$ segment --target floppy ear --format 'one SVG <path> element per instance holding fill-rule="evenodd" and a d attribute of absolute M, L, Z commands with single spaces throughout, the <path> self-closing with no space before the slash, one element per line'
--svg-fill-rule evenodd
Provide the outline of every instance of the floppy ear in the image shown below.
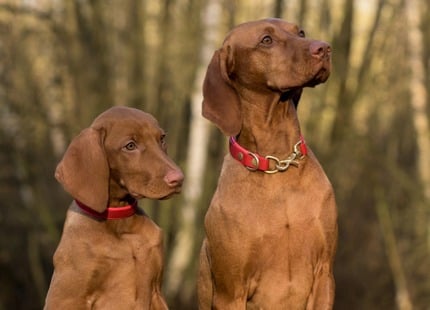
<path fill-rule="evenodd" d="M 78 136 L 73 139 L 60 162 L 57 166 L 55 174 L 56 179 L 61 183 L 66 191 L 73 197 L 98 212 L 102 212 L 107 208 L 109 196 L 109 168 L 102 142 L 104 134 L 100 131 L 92 128 L 86 128 Z"/>
<path fill-rule="evenodd" d="M 231 86 L 227 70 L 228 63 L 228 53 L 226 49 L 222 49 L 215 52 L 209 65 L 206 74 L 203 85 L 203 102 L 202 113 L 204 117 L 211 121 L 227 136 L 235 136 L 241 131 L 242 119 L 239 99 L 235 89 Z"/>

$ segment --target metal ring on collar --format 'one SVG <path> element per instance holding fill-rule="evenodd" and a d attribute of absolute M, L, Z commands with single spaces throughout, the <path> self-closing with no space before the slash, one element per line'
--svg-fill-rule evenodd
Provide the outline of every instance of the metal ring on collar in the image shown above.
<path fill-rule="evenodd" d="M 276 157 L 268 155 L 268 156 L 265 157 L 268 161 L 273 160 L 275 163 L 275 168 L 271 170 L 265 170 L 267 171 L 263 171 L 268 174 L 273 174 L 279 172 L 278 166 L 280 165 L 280 160 Z"/>
<path fill-rule="evenodd" d="M 253 172 L 258 170 L 259 166 L 259 159 L 256 154 L 252 153 L 253 152 L 249 152 L 247 153 L 253 157 L 253 161 L 254 167 L 245 166 L 248 170 Z M 254 162 L 255 159 L 255 164 Z"/>

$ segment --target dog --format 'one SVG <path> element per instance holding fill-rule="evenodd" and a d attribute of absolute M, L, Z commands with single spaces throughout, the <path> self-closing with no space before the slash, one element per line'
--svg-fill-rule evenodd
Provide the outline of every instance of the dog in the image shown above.
<path fill-rule="evenodd" d="M 165 134 L 153 116 L 138 109 L 117 106 L 109 109 L 97 117 L 89 128 L 85 129 L 72 141 L 56 169 L 55 176 L 74 200 L 68 210 L 61 239 L 54 255 L 54 271 L 46 298 L 45 309 L 168 309 L 161 290 L 163 266 L 163 237 L 161 229 L 138 207 L 137 200 L 144 198 L 155 199 L 166 199 L 180 192 L 184 177 L 182 172 L 166 153 Z"/>
<path fill-rule="evenodd" d="M 229 153 L 225 156 L 217 187 L 205 217 L 205 239 L 201 248 L 198 284 L 199 309 L 331 309 L 333 305 L 335 286 L 333 274 L 333 264 L 337 241 L 337 215 L 335 198 L 332 186 L 312 151 L 307 145 L 301 132 L 296 110 L 303 87 L 313 87 L 326 81 L 329 77 L 331 64 L 331 48 L 328 43 L 306 38 L 303 30 L 295 24 L 278 19 L 266 19 L 244 23 L 234 28 L 226 37 L 221 48 L 216 51 L 208 67 L 203 86 L 203 116 L 213 122 L 229 139 Z"/>

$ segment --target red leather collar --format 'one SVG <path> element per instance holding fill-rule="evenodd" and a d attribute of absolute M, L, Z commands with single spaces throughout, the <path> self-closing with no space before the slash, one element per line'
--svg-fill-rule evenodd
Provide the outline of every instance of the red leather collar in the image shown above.
<path fill-rule="evenodd" d="M 281 160 L 274 156 L 269 155 L 264 157 L 258 154 L 251 152 L 240 145 L 239 145 L 234 137 L 230 137 L 229 144 L 230 154 L 247 168 L 251 171 L 259 170 L 268 173 L 272 173 L 281 172 L 287 170 L 290 165 L 298 166 L 298 160 L 304 158 L 307 154 L 307 147 L 304 138 L 300 135 L 300 139 L 294 146 L 293 152 L 289 155 L 287 159 Z M 274 162 L 274 168 L 270 168 L 270 161 Z"/>
<path fill-rule="evenodd" d="M 77 200 L 75 201 L 79 208 L 89 215 L 90 215 L 98 219 L 108 220 L 113 219 L 121 219 L 129 217 L 135 214 L 137 207 L 137 201 L 135 200 L 132 204 L 124 206 L 114 207 L 108 207 L 105 211 L 101 213 L 96 211 L 92 209 L 88 206 Z"/>

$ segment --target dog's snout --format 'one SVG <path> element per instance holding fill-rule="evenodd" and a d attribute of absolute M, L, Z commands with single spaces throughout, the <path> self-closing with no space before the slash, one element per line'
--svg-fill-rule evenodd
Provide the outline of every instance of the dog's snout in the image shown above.
<path fill-rule="evenodd" d="M 319 41 L 313 41 L 310 45 L 310 52 L 312 56 L 317 58 L 321 59 L 327 56 L 329 56 L 331 52 L 331 48 L 329 44 L 325 42 Z"/>
<path fill-rule="evenodd" d="M 171 170 L 165 175 L 164 179 L 165 183 L 170 187 L 177 187 L 182 185 L 184 178 L 184 177 L 183 173 L 179 170 Z"/>

